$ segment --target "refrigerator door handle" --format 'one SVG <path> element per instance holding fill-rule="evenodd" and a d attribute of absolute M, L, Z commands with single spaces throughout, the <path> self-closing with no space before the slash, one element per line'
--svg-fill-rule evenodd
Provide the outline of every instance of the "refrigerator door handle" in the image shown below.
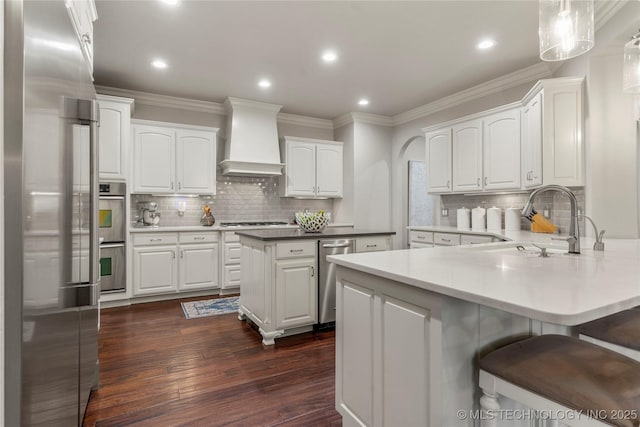
<path fill-rule="evenodd" d="M 93 100 L 79 100 L 79 118 L 90 126 L 90 215 L 90 260 L 89 279 L 91 284 L 98 284 L 100 279 L 99 252 L 99 222 L 98 218 L 99 208 L 99 173 L 98 162 L 99 148 L 98 144 L 99 110 L 97 101 Z"/>

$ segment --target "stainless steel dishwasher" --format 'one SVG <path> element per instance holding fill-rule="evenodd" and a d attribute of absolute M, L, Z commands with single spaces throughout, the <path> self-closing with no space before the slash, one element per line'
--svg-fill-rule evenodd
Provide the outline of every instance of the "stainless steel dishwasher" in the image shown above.
<path fill-rule="evenodd" d="M 318 320 L 320 325 L 328 326 L 335 324 L 336 316 L 336 268 L 335 264 L 327 262 L 326 257 L 330 255 L 353 253 L 355 240 L 351 239 L 340 239 L 336 240 L 319 240 L 319 260 L 318 264 L 319 272 L 318 295 L 318 312 L 319 316 Z"/>

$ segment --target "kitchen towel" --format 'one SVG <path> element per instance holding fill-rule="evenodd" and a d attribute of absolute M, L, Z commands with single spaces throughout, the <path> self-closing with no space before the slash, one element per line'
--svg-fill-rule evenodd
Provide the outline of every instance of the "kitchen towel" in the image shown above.
<path fill-rule="evenodd" d="M 521 209 L 517 208 L 507 208 L 505 211 L 505 231 L 517 231 L 521 229 Z"/>
<path fill-rule="evenodd" d="M 487 230 L 502 230 L 502 209 L 494 206 L 494 207 L 487 209 Z"/>
<path fill-rule="evenodd" d="M 467 229 L 471 228 L 471 213 L 470 209 L 463 207 L 457 210 L 457 229 Z"/>
<path fill-rule="evenodd" d="M 485 230 L 486 226 L 486 209 L 480 207 L 472 209 L 472 230 Z"/>

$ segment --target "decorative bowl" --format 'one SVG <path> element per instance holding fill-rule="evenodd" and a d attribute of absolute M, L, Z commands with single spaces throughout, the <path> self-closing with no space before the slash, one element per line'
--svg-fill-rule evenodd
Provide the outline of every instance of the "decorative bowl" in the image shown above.
<path fill-rule="evenodd" d="M 323 210 L 318 212 L 297 212 L 295 215 L 296 221 L 300 228 L 305 232 L 313 233 L 316 232 L 321 232 L 325 228 L 329 221 L 329 218 Z"/>

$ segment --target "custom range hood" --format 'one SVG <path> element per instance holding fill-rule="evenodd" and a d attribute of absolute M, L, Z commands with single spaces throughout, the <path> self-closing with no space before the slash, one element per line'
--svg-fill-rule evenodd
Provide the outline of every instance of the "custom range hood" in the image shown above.
<path fill-rule="evenodd" d="M 227 128 L 224 160 L 219 163 L 223 175 L 258 176 L 268 176 L 281 175 L 284 164 L 281 161 L 277 129 L 277 115 L 282 106 L 230 97 L 224 103 L 227 113 Z"/>

